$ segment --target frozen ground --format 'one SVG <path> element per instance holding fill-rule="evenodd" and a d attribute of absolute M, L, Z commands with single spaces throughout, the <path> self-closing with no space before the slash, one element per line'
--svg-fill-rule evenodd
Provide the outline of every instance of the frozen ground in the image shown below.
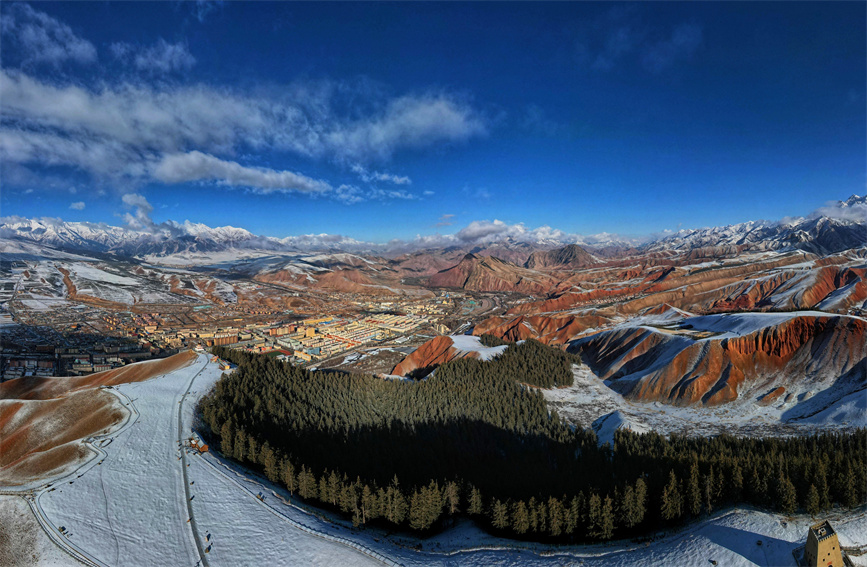
<path fill-rule="evenodd" d="M 24 497 L 9 495 L 0 495 L 0 565 L 7 567 L 31 567 L 39 565 L 50 565 L 56 567 L 81 567 L 81 563 L 74 559 L 53 543 L 42 529 Z"/>
<path fill-rule="evenodd" d="M 117 387 L 116 393 L 133 408 L 130 420 L 118 430 L 95 442 L 101 455 L 71 475 L 35 493 L 52 532 L 94 565 L 195 565 L 204 559 L 204 565 L 419 565 L 522 565 L 537 566 L 570 565 L 710 565 L 709 561 L 738 566 L 791 564 L 791 551 L 803 542 L 810 517 L 786 518 L 753 510 L 730 510 L 646 544 L 623 542 L 594 546 L 547 546 L 513 542 L 489 536 L 466 520 L 427 541 L 378 529 L 356 530 L 348 522 L 293 501 L 281 489 L 236 466 L 224 464 L 216 453 L 201 454 L 179 447 L 179 410 L 181 414 L 181 438 L 189 437 L 195 401 L 215 383 L 221 373 L 204 354 L 191 366 L 151 380 Z M 867 515 L 863 510 L 830 516 L 845 545 L 867 545 Z M 189 501 L 203 553 L 198 552 L 187 507 Z M 633 410 L 607 399 L 597 403 L 626 413 Z M 67 559 L 58 551 L 36 563 L 53 566 L 52 556 Z"/>

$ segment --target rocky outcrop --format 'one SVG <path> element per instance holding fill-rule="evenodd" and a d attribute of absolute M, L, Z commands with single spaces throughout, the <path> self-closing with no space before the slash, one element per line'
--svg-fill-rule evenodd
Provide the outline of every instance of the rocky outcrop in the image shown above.
<path fill-rule="evenodd" d="M 814 383 L 829 385 L 842 376 L 860 383 L 867 383 L 867 320 L 855 317 L 804 315 L 767 315 L 767 325 L 752 329 L 741 315 L 694 318 L 700 320 L 704 327 L 688 330 L 689 319 L 684 320 L 682 332 L 666 333 L 645 327 L 624 327 L 602 332 L 577 341 L 571 346 L 602 379 L 611 380 L 612 388 L 636 401 L 658 401 L 680 405 L 704 404 L 713 405 L 733 401 L 745 393 L 755 397 L 772 389 L 782 387 L 791 392 L 802 392 Z M 732 331 L 722 332 L 726 325 L 731 325 Z"/>

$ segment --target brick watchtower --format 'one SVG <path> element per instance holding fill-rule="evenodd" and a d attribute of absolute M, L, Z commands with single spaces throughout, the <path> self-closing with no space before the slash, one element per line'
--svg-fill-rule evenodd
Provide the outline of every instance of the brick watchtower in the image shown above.
<path fill-rule="evenodd" d="M 804 557 L 806 564 L 811 567 L 845 567 L 840 545 L 835 531 L 828 521 L 824 521 L 810 527 L 808 533 Z"/>

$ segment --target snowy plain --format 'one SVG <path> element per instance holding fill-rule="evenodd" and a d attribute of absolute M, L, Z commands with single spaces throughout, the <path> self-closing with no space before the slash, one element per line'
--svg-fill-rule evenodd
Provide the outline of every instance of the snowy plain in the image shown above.
<path fill-rule="evenodd" d="M 539 566 L 566 565 L 709 565 L 711 559 L 722 565 L 791 565 L 791 551 L 803 543 L 810 517 L 788 518 L 755 510 L 731 509 L 645 543 L 621 542 L 588 546 L 548 546 L 494 538 L 466 520 L 427 540 L 376 528 L 357 530 L 348 521 L 297 502 L 280 488 L 210 452 L 201 455 L 178 444 L 179 410 L 182 438 L 190 437 L 195 404 L 220 378 L 220 370 L 202 354 L 190 366 L 150 380 L 114 388 L 131 412 L 130 418 L 121 428 L 94 442 L 101 455 L 70 475 L 37 492 L 36 501 L 55 530 L 64 527 L 63 538 L 94 565 L 365 565 L 520 565 Z M 867 543 L 867 511 L 831 513 L 831 517 L 844 545 L 864 547 Z M 186 488 L 190 491 L 200 546 L 207 551 L 200 556 L 188 518 Z M 185 451 L 188 484 L 185 488 L 181 451 Z M 42 565 L 52 565 L 46 554 Z M 855 564 L 865 565 L 860 555 Z"/>

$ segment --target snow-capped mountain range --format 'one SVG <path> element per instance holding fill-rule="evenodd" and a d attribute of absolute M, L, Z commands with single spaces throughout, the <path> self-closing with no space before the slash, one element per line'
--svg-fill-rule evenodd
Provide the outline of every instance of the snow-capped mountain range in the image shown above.
<path fill-rule="evenodd" d="M 854 195 L 848 199 L 820 209 L 807 217 L 790 218 L 775 222 L 767 221 L 752 221 L 721 227 L 683 230 L 647 244 L 647 250 L 674 250 L 687 251 L 696 248 L 734 246 L 752 250 L 775 250 L 794 248 L 820 254 L 827 254 L 867 245 L 867 197 Z"/>
<path fill-rule="evenodd" d="M 66 222 L 56 219 L 30 219 L 19 217 L 0 218 L 0 238 L 27 241 L 70 251 L 106 254 L 123 257 L 165 256 L 182 253 L 213 252 L 235 249 L 298 253 L 303 252 L 346 252 L 386 254 L 458 246 L 469 250 L 479 247 L 480 243 L 448 235 L 432 240 L 426 238 L 382 244 L 361 241 L 339 235 L 315 234 L 278 238 L 255 235 L 245 229 L 228 226 L 212 227 L 198 223 L 170 221 L 152 225 L 143 230 L 83 222 Z M 751 221 L 728 226 L 685 230 L 655 238 L 640 245 L 636 240 L 618 238 L 614 235 L 599 235 L 588 237 L 568 236 L 523 241 L 510 236 L 484 244 L 488 248 L 524 248 L 549 249 L 570 244 L 579 244 L 589 248 L 618 247 L 639 248 L 649 252 L 660 251 L 685 252 L 696 248 L 715 247 L 737 247 L 741 250 L 779 250 L 793 248 L 823 254 L 867 246 L 867 197 L 854 195 L 848 199 L 823 208 L 806 217 L 791 218 L 780 221 Z"/>

